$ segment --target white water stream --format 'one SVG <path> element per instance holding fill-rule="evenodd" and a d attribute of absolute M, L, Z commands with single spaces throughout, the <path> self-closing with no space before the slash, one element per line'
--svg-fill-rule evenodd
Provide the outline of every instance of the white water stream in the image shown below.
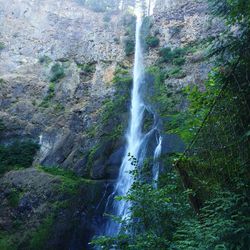
<path fill-rule="evenodd" d="M 136 37 L 135 54 L 133 74 L 133 87 L 131 95 L 130 121 L 128 131 L 126 135 L 126 141 L 127 141 L 125 153 L 120 169 L 119 175 L 113 193 L 109 198 L 107 204 L 109 204 L 109 200 L 114 198 L 114 196 L 125 196 L 133 184 L 133 178 L 130 172 L 136 167 L 131 164 L 128 156 L 129 154 L 135 157 L 139 162 L 143 162 L 145 155 L 145 148 L 149 135 L 153 132 L 155 128 L 146 134 L 142 133 L 143 118 L 145 107 L 142 97 L 142 91 L 141 87 L 143 86 L 144 78 L 143 50 L 141 43 L 141 31 L 143 16 L 142 0 L 137 0 L 135 11 L 137 19 L 136 24 Z M 113 201 L 111 213 L 116 216 L 125 219 L 129 216 L 129 208 L 131 204 L 123 200 L 119 201 Z M 106 225 L 105 231 L 104 235 L 113 236 L 119 233 L 121 225 L 111 220 Z M 161 151 L 161 137 L 160 142 L 155 150 L 155 158 L 158 158 Z M 148 14 L 152 12 L 152 5 L 148 5 Z M 154 177 L 155 180 L 159 171 L 156 170 L 156 173 Z M 160 167 L 156 165 L 156 169 Z"/>
<path fill-rule="evenodd" d="M 137 18 L 136 25 L 136 39 L 135 54 L 133 76 L 133 86 L 131 99 L 130 122 L 128 131 L 126 136 L 127 144 L 125 155 L 121 166 L 118 178 L 114 192 L 115 196 L 122 196 L 126 194 L 129 190 L 133 182 L 133 178 L 129 172 L 133 170 L 134 168 L 128 158 L 129 153 L 138 159 L 140 147 L 142 142 L 142 125 L 143 115 L 145 107 L 140 94 L 140 88 L 142 84 L 144 78 L 143 53 L 141 45 L 140 33 L 142 24 L 142 20 L 143 14 L 142 7 L 139 1 L 136 4 L 136 9 L 135 9 Z M 130 205 L 129 203 L 123 200 L 118 202 L 114 202 L 113 207 L 113 213 L 117 216 L 121 216 L 124 220 L 128 215 L 128 209 Z M 106 235 L 114 235 L 119 232 L 120 226 L 114 222 L 110 221 L 107 225 L 106 230 Z"/>
<path fill-rule="evenodd" d="M 162 137 L 160 136 L 158 140 L 158 144 L 156 148 L 155 147 L 154 156 L 153 175 L 153 179 L 154 181 L 153 185 L 156 189 L 157 187 L 157 183 L 159 175 L 160 166 L 159 159 L 161 153 L 162 147 Z"/>

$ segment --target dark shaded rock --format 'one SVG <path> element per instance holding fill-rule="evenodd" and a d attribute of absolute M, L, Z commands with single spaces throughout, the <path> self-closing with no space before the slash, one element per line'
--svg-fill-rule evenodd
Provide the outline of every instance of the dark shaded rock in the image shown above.
<path fill-rule="evenodd" d="M 86 156 L 80 160 L 74 165 L 73 170 L 77 175 L 82 176 L 87 176 L 87 171 L 86 167 L 88 159 L 88 157 Z"/>
<path fill-rule="evenodd" d="M 183 152 L 185 149 L 185 145 L 184 143 L 178 135 L 172 134 L 167 134 L 163 136 L 162 149 L 162 154 L 179 153 Z"/>
<path fill-rule="evenodd" d="M 56 166 L 63 163 L 67 158 L 72 151 L 73 145 L 74 147 L 74 142 L 75 138 L 74 134 L 72 134 L 68 133 L 68 134 L 64 136 L 55 144 L 53 148 L 50 152 L 45 158 L 41 163 L 42 165 L 47 166 Z"/>
<path fill-rule="evenodd" d="M 123 146 L 118 149 L 112 154 L 110 156 L 106 164 L 106 172 L 107 178 L 112 179 L 113 179 L 117 178 L 119 174 L 119 170 L 125 153 L 125 146 Z"/>
<path fill-rule="evenodd" d="M 23 196 L 20 200 L 18 206 L 18 208 L 19 212 L 24 213 L 22 212 L 31 211 L 32 209 L 32 203 L 29 197 L 27 196 Z"/>

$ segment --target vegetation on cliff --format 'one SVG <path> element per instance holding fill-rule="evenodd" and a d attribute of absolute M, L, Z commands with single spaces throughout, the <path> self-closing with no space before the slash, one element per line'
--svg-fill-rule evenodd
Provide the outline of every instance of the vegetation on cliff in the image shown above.
<path fill-rule="evenodd" d="M 142 28 L 143 46 L 145 51 L 159 57 L 155 64 L 146 68 L 145 74 L 148 93 L 144 93 L 143 98 L 153 113 L 145 112 L 143 131 L 148 131 L 152 124 L 152 113 L 156 114 L 161 122 L 160 130 L 164 134 L 178 135 L 187 145 L 185 153 L 167 153 L 159 159 L 163 165 L 156 189 L 152 177 L 152 158 L 147 158 L 142 166 L 138 166 L 137 160 L 130 156 L 131 163 L 139 168 L 130 173 L 134 181 L 131 189 L 125 197 L 116 197 L 117 201 L 124 200 L 132 203 L 130 217 L 125 219 L 113 218 L 122 225 L 122 231 L 115 237 L 96 237 L 92 243 L 105 249 L 132 249 L 137 250 L 146 249 L 197 250 L 214 249 L 247 250 L 250 244 L 249 205 L 249 147 L 250 129 L 249 125 L 250 109 L 249 101 L 250 91 L 250 4 L 244 0 L 209 0 L 210 8 L 214 15 L 220 16 L 226 23 L 226 31 L 214 39 L 205 39 L 180 47 L 161 47 L 161 40 L 158 31 L 151 32 L 152 21 L 149 17 L 144 19 Z M 3 181 L 0 185 L 1 211 L 5 215 L 1 218 L 0 239 L 0 249 L 6 250 L 25 249 L 69 249 L 71 241 L 79 223 L 91 229 L 85 240 L 89 240 L 95 230 L 88 224 L 101 224 L 97 210 L 104 211 L 105 201 L 110 191 L 107 183 L 117 176 L 119 163 L 111 163 L 114 158 L 122 158 L 125 130 L 127 126 L 131 85 L 133 81 L 129 64 L 130 56 L 134 53 L 135 16 L 126 13 L 122 19 L 125 35 L 122 44 L 126 56 L 123 63 L 117 63 L 112 82 L 108 83 L 111 90 L 94 108 L 97 116 L 97 121 L 85 131 L 81 130 L 77 136 L 87 142 L 69 152 L 80 150 L 81 167 L 86 173 L 81 177 L 71 170 L 53 166 L 30 168 L 39 147 L 38 143 L 28 139 L 9 141 L 6 136 L 0 146 L 0 176 Z M 46 111 L 52 104 L 57 112 L 64 110 L 64 106 L 56 101 L 57 90 L 61 80 L 68 80 L 67 69 L 60 60 L 52 64 L 52 59 L 45 55 L 39 58 L 40 65 L 48 66 L 47 83 L 45 87 L 45 96 L 37 107 Z M 170 83 L 181 81 L 187 76 L 186 65 L 192 52 L 207 47 L 201 60 L 212 60 L 214 65 L 202 87 L 196 83 L 180 89 Z M 96 12 L 105 12 L 103 19 L 107 26 L 111 19 L 110 13 L 118 8 L 116 0 L 75 0 L 79 3 Z M 85 80 L 83 88 L 87 95 L 87 84 L 101 67 L 109 67 L 114 62 L 104 61 L 99 62 L 77 63 L 76 68 Z M 8 130 L 4 120 L 0 120 L 0 136 Z M 0 41 L 0 51 L 5 52 L 5 44 Z M 80 103 L 77 112 L 89 112 L 80 110 L 86 103 Z M 69 158 L 72 163 L 77 160 L 73 156 Z M 77 242 L 78 246 L 82 248 L 83 242 Z M 82 115 L 78 122 L 83 123 Z M 86 118 L 88 124 L 93 121 Z M 63 120 L 59 122 L 63 129 Z M 0 78 L 0 85 L 5 81 Z M 94 216 L 96 220 L 89 222 Z M 79 230 L 80 235 L 86 233 Z M 27 170 L 27 175 L 21 174 Z"/>
<path fill-rule="evenodd" d="M 249 38 L 250 26 L 250 4 L 246 1 L 241 0 L 233 1 L 219 1 L 210 0 L 212 12 L 226 20 L 227 28 L 220 38 L 215 39 L 210 45 L 210 56 L 216 56 L 216 63 L 214 68 L 209 74 L 205 90 L 201 90 L 197 87 L 188 87 L 183 90 L 183 95 L 188 101 L 188 108 L 182 111 L 174 110 L 172 115 L 167 108 L 158 110 L 162 116 L 172 117 L 169 121 L 167 130 L 180 135 L 186 142 L 188 146 L 184 154 L 172 156 L 173 170 L 161 174 L 158 184 L 158 189 L 153 188 L 151 183 L 141 178 L 143 169 L 131 173 L 135 180 L 131 190 L 125 197 L 117 198 L 132 202 L 131 217 L 122 221 L 116 218 L 123 226 L 123 230 L 115 237 L 100 237 L 93 241 L 93 244 L 100 245 L 105 249 L 218 249 L 248 249 L 250 244 L 249 231 L 249 149 L 249 108 L 250 42 Z M 172 50 L 168 48 L 163 48 L 160 53 L 161 58 L 159 63 L 172 63 L 180 67 L 185 61 L 182 50 Z M 160 66 L 149 69 L 149 73 L 154 76 L 155 85 L 161 83 L 165 77 Z M 170 95 L 162 87 L 155 100 L 163 105 Z M 132 158 L 132 164 L 137 164 L 137 160 Z"/>

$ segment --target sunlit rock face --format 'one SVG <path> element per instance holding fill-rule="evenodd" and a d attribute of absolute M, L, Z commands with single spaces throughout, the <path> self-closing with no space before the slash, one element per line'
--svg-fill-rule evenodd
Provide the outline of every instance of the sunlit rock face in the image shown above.
<path fill-rule="evenodd" d="M 221 20 L 210 15 L 206 1 L 196 1 L 192 0 L 188 1 L 184 0 L 156 0 L 153 12 L 154 21 L 151 30 L 152 35 L 156 34 L 160 41 L 159 47 L 183 48 L 195 43 L 200 44 L 219 35 L 224 29 L 224 25 Z M 212 66 L 211 62 L 210 62 L 205 59 L 206 51 L 201 46 L 198 50 L 187 55 L 185 64 L 182 66 L 185 73 L 181 79 L 173 78 L 166 81 L 166 85 L 170 84 L 178 88 L 191 84 L 202 85 L 206 77 Z M 146 63 L 149 65 L 156 63 L 159 58 L 159 48 L 155 48 L 150 50 L 146 58 Z"/>
<path fill-rule="evenodd" d="M 113 94 L 112 79 L 117 63 L 125 60 L 125 55 L 123 45 L 124 28 L 121 24 L 121 13 L 117 11 L 109 12 L 109 21 L 104 21 L 106 13 L 93 11 L 82 4 L 82 1 L 72 0 L 66 1 L 62 0 L 52 1 L 48 0 L 20 1 L 16 0 L 6 1 L 0 0 L 0 42 L 5 46 L 0 52 L 0 76 L 1 80 L 0 89 L 0 116 L 5 122 L 8 132 L 2 135 L 1 140 L 5 141 L 17 137 L 30 137 L 39 142 L 39 136 L 43 134 L 42 146 L 37 161 L 55 165 L 64 163 L 66 167 L 76 164 L 80 154 L 79 150 L 83 151 L 91 146 L 94 142 L 95 138 L 85 139 L 85 133 L 97 120 L 99 111 L 102 105 L 102 101 Z M 51 68 L 58 62 L 64 69 L 64 77 L 55 83 L 53 101 L 46 104 L 46 108 L 42 107 L 43 102 L 50 90 Z M 65 140 L 69 140 L 71 145 L 65 152 L 59 155 L 58 145 L 64 144 Z M 90 73 L 83 72 L 80 65 L 93 65 Z M 44 150 L 49 143 L 51 150 Z"/>

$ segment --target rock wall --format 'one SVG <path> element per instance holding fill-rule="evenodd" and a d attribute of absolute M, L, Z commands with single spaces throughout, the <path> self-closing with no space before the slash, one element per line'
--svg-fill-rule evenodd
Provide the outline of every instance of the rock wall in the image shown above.
<path fill-rule="evenodd" d="M 94 126 L 100 125 L 103 103 L 108 100 L 112 103 L 115 92 L 113 80 L 118 64 L 130 71 L 132 67 L 133 56 L 126 56 L 124 50 L 127 28 L 122 24 L 123 16 L 133 1 L 122 1 L 121 10 L 97 12 L 85 7 L 80 0 L 12 0 L 8 1 L 0 0 L 0 82 L 0 118 L 6 130 L 0 133 L 0 145 L 7 145 L 16 139 L 30 138 L 40 144 L 40 149 L 37 154 L 32 169 L 12 171 L 0 178 L 1 200 L 0 213 L 0 230 L 15 230 L 14 222 L 25 217 L 23 230 L 34 224 L 34 228 L 41 224 L 42 214 L 51 212 L 50 205 L 59 201 L 72 201 L 72 205 L 67 210 L 60 209 L 60 215 L 56 219 L 53 237 L 47 244 L 48 249 L 81 249 L 100 227 L 99 221 L 109 190 L 110 179 L 107 182 L 102 158 L 107 158 L 112 169 L 115 165 L 117 172 L 123 152 L 120 144 L 122 139 L 118 139 L 115 145 L 107 141 L 90 158 L 96 163 L 91 171 L 91 175 L 86 174 L 87 164 L 86 153 L 99 144 L 106 131 L 100 131 L 95 134 L 89 132 Z M 160 48 L 182 48 L 195 45 L 196 49 L 188 52 L 185 56 L 185 62 L 182 66 L 182 74 L 172 75 L 165 79 L 165 85 L 178 89 L 187 85 L 194 84 L 202 86 L 212 65 L 212 60 L 206 60 L 206 47 L 200 46 L 204 41 L 219 35 L 223 27 L 219 20 L 210 17 L 205 1 L 169 0 L 156 0 L 149 34 L 159 38 L 159 46 L 149 49 L 145 55 L 145 63 L 147 67 L 158 64 Z M 101 180 L 87 185 L 90 180 L 85 181 L 81 193 L 75 194 L 73 201 L 68 196 L 54 191 L 65 179 L 57 177 L 34 168 L 37 163 L 48 167 L 55 166 L 73 170 L 78 176 Z M 20 198 L 14 208 L 8 202 L 8 198 L 13 190 L 18 190 Z M 64 72 L 62 76 L 52 82 L 53 68 L 56 64 Z M 73 219 L 77 221 L 74 228 L 67 228 L 67 223 Z M 112 120 L 106 128 L 111 133 L 115 133 Z M 161 64 L 162 70 L 169 70 L 169 64 Z M 126 114 L 122 113 L 119 121 L 127 119 Z M 176 141 L 176 138 L 169 136 L 169 140 Z M 21 236 L 18 228 L 16 238 Z M 78 234 L 83 231 L 87 236 Z M 86 194 L 92 196 L 87 198 Z"/>
<path fill-rule="evenodd" d="M 116 65 L 125 59 L 123 44 L 124 29 L 121 23 L 121 16 L 119 12 L 109 13 L 109 21 L 105 21 L 105 13 L 94 12 L 86 8 L 77 1 L 65 1 L 61 0 L 53 1 L 0 1 L 1 10 L 0 20 L 2 24 L 0 28 L 0 41 L 5 45 L 0 54 L 0 117 L 3 121 L 7 130 L 0 138 L 3 143 L 18 137 L 29 137 L 41 143 L 41 149 L 36 161 L 48 165 L 60 165 L 71 168 L 76 164 L 82 151 L 86 151 L 95 142 L 95 138 L 86 138 L 86 131 L 97 122 L 98 113 L 104 100 L 112 95 L 114 90 L 111 83 Z M 65 77 L 56 83 L 54 95 L 44 108 L 43 102 L 46 98 L 50 89 L 50 70 L 57 62 L 64 68 Z M 92 72 L 85 72 L 84 65 L 93 67 Z"/>
<path fill-rule="evenodd" d="M 177 1 L 169 0 L 162 1 L 160 0 L 156 1 L 153 17 L 153 25 L 151 29 L 151 34 L 157 36 L 160 40 L 159 47 L 150 50 L 146 58 L 147 65 L 152 65 L 156 64 L 159 57 L 159 49 L 164 47 L 177 48 L 184 48 L 191 45 L 197 44 L 201 45 L 196 51 L 189 52 L 185 59 L 186 59 L 185 64 L 182 66 L 186 74 L 180 79 L 174 77 L 166 81 L 166 85 L 170 83 L 177 88 L 179 88 L 193 84 L 202 86 L 212 66 L 211 60 L 207 60 L 207 47 L 202 46 L 202 44 L 220 35 L 220 33 L 224 31 L 224 26 L 223 22 L 209 13 L 208 5 L 206 1 L 200 0 L 196 1 L 176 0 Z"/>

